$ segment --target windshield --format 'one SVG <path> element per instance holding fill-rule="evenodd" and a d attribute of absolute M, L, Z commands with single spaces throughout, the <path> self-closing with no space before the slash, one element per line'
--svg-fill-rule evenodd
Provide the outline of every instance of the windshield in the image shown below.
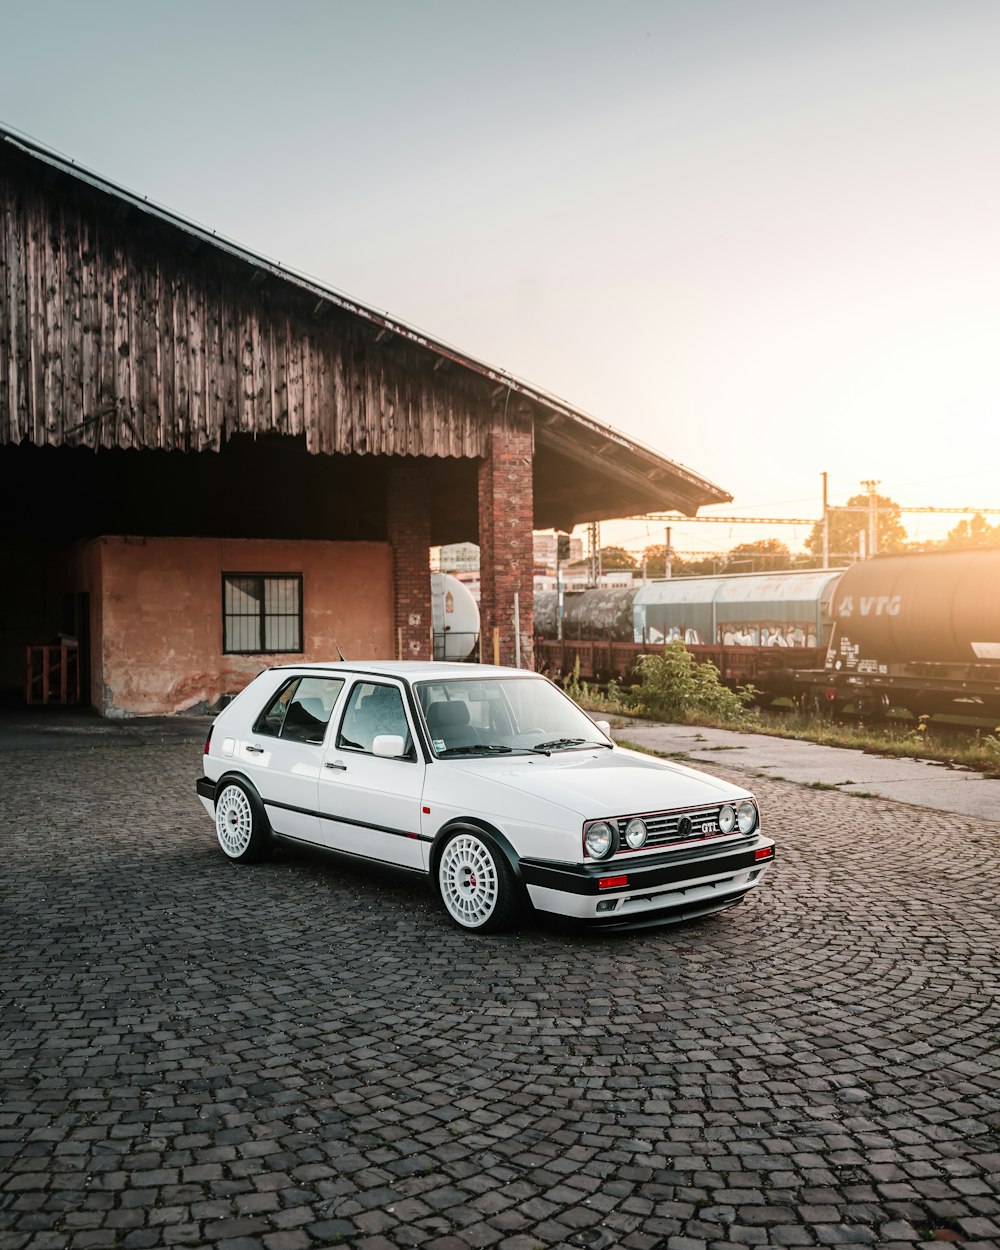
<path fill-rule="evenodd" d="M 420 682 L 415 688 L 435 755 L 442 758 L 540 751 L 547 753 L 587 746 L 611 746 L 608 739 L 579 707 L 544 678 L 526 676 Z"/>

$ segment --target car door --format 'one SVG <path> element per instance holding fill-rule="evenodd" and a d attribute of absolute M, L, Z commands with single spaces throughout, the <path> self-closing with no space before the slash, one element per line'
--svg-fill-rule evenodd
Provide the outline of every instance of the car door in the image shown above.
<path fill-rule="evenodd" d="M 320 843 L 321 822 L 318 811 L 318 792 L 326 732 L 345 683 L 343 678 L 299 674 L 289 676 L 269 700 L 252 725 L 250 735 L 237 743 L 235 755 L 262 798 L 272 828 L 278 834 Z"/>
<path fill-rule="evenodd" d="M 324 844 L 340 851 L 409 868 L 425 868 L 420 831 L 420 808 L 425 765 L 418 751 L 401 684 L 384 678 L 359 678 L 345 695 L 340 722 L 325 749 L 319 783 L 320 835 Z M 375 737 L 394 734 L 403 739 L 404 751 L 397 759 L 377 756 L 371 751 Z"/>

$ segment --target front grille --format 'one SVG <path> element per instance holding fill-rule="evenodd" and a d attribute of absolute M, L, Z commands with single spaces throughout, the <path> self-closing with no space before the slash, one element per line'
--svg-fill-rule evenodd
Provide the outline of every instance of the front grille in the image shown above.
<path fill-rule="evenodd" d="M 738 828 L 734 828 L 729 835 L 722 835 L 717 821 L 723 804 L 719 803 L 675 811 L 637 815 L 643 820 L 647 828 L 647 840 L 642 849 L 673 843 L 723 836 L 740 836 Z M 622 850 L 626 849 L 625 832 L 627 824 L 636 816 L 628 816 L 616 820 Z M 690 829 L 681 824 L 690 820 Z"/>

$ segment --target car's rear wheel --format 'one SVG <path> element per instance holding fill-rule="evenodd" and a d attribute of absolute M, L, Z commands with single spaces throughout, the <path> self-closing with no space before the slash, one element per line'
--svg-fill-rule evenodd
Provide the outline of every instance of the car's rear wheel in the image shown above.
<path fill-rule="evenodd" d="M 269 854 L 272 847 L 271 830 L 258 795 L 238 779 L 229 779 L 222 783 L 215 800 L 215 820 L 217 836 L 221 848 L 228 858 L 238 862 L 251 862 L 259 860 Z"/>
<path fill-rule="evenodd" d="M 519 908 L 516 884 L 510 866 L 501 852 L 484 837 L 467 830 L 460 830 L 451 835 L 442 850 L 437 867 L 438 888 L 446 909 L 453 921 L 463 929 L 479 932 L 499 932 L 512 927 L 519 917 Z"/>

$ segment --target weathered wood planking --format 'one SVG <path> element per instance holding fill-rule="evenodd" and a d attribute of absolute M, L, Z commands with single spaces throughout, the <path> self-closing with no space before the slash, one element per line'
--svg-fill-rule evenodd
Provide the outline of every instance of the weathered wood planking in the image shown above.
<path fill-rule="evenodd" d="M 7 157 L 0 165 L 0 442 L 193 450 L 216 449 L 234 433 L 304 435 L 310 452 L 473 457 L 487 454 L 491 406 L 486 382 L 452 368 L 434 369 L 435 356 L 391 335 L 376 343 L 377 327 L 330 305 L 317 316 L 316 297 L 127 207 L 58 176 L 38 174 L 27 162 Z"/>

